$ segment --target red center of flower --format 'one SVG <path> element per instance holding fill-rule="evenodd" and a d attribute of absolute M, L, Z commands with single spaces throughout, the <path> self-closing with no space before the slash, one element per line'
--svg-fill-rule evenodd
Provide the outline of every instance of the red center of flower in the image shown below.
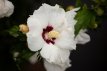
<path fill-rule="evenodd" d="M 53 27 L 51 26 L 47 26 L 47 27 L 43 29 L 42 36 L 45 42 L 49 44 L 50 43 L 55 44 L 54 40 L 57 38 L 48 39 L 47 34 L 48 33 L 53 30 Z"/>

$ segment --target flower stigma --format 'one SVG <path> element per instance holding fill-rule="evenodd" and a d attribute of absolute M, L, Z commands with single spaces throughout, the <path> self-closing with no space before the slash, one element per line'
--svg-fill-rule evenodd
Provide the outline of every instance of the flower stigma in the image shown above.
<path fill-rule="evenodd" d="M 47 27 L 43 29 L 42 35 L 42 39 L 43 38 L 45 42 L 49 44 L 50 43 L 55 44 L 55 39 L 59 37 L 59 32 L 58 32 L 52 29 L 54 28 L 51 26 L 47 26 Z"/>
<path fill-rule="evenodd" d="M 59 32 L 55 31 L 51 31 L 47 34 L 49 39 L 56 38 L 60 37 L 59 36 Z"/>

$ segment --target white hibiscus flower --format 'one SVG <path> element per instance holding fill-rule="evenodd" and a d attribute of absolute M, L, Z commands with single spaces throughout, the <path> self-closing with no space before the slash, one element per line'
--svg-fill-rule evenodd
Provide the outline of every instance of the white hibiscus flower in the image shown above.
<path fill-rule="evenodd" d="M 13 13 L 14 7 L 12 3 L 13 2 L 11 2 L 7 0 L 0 0 L 0 18 L 4 17 L 8 17 Z"/>
<path fill-rule="evenodd" d="M 58 5 L 52 6 L 45 4 L 43 4 L 39 9 L 34 11 L 33 15 L 30 16 L 27 21 L 28 26 L 29 30 L 29 32 L 27 34 L 27 38 L 28 46 L 31 51 L 36 51 L 40 50 L 40 53 L 42 57 L 43 57 L 45 61 L 43 62 L 46 64 L 44 64 L 47 70 L 47 71 L 64 71 L 67 67 L 71 66 L 70 63 L 69 57 L 70 55 L 70 51 L 76 49 L 76 45 L 78 40 L 75 40 L 74 29 L 74 25 L 75 25 L 77 21 L 74 18 L 76 14 L 76 11 L 80 8 L 76 8 L 70 11 L 66 12 L 65 13 L 64 9 L 60 8 Z M 53 67 L 54 69 L 54 70 L 52 69 Z M 51 67 L 51 70 L 50 69 Z"/>

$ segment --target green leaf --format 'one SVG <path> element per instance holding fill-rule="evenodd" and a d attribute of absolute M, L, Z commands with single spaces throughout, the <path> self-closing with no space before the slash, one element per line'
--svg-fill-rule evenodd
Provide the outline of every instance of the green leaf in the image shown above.
<path fill-rule="evenodd" d="M 93 29 L 97 28 L 98 24 L 96 21 L 96 18 L 97 17 L 93 16 L 91 21 L 89 25 L 88 24 L 89 28 Z"/>
<path fill-rule="evenodd" d="M 77 14 L 75 18 L 77 21 L 76 25 L 75 26 L 75 35 L 79 35 L 78 34 L 81 29 L 84 29 L 88 27 L 91 22 L 91 21 L 93 18 L 94 14 L 90 11 L 88 9 L 86 5 L 84 5 L 82 9 L 83 10 L 80 10 Z"/>
<path fill-rule="evenodd" d="M 25 59 L 26 60 L 27 60 L 35 53 L 30 51 L 24 50 L 23 50 L 21 54 L 21 58 Z"/>
<path fill-rule="evenodd" d="M 103 9 L 99 7 L 100 8 L 95 9 L 96 12 L 98 16 L 102 16 L 104 14 L 104 10 Z"/>
<path fill-rule="evenodd" d="M 14 37 L 18 37 L 19 36 L 18 31 L 19 33 L 19 27 L 18 26 L 14 26 L 10 29 L 6 31 L 10 34 L 10 35 Z"/>

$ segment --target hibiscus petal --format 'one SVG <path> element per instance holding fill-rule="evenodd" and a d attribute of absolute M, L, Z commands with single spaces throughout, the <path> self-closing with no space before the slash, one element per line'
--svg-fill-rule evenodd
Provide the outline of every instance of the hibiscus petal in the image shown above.
<path fill-rule="evenodd" d="M 11 1 L 5 0 L 0 0 L 0 18 L 4 17 L 8 17 L 12 14 L 14 10 L 14 6 Z"/>
<path fill-rule="evenodd" d="M 67 67 L 68 68 L 70 66 L 67 66 L 61 67 L 55 64 L 50 63 L 45 60 L 44 61 L 44 65 L 46 69 L 46 71 L 65 71 Z"/>
<path fill-rule="evenodd" d="M 5 1 L 5 11 L 8 10 L 5 15 L 7 17 L 9 17 L 14 11 L 14 4 L 13 6 L 12 2 L 8 1 Z"/>
<path fill-rule="evenodd" d="M 75 40 L 77 43 L 78 44 L 84 44 L 90 41 L 90 37 L 86 32 L 85 34 L 86 30 L 81 30 L 75 39 Z"/>
<path fill-rule="evenodd" d="M 31 36 L 31 35 L 27 37 L 28 47 L 31 51 L 36 51 L 40 50 L 43 46 L 45 42 L 44 41 L 41 36 L 35 36 L 37 37 L 33 36 Z"/>
<path fill-rule="evenodd" d="M 55 6 L 51 6 L 45 3 L 43 4 L 41 5 L 43 6 L 39 6 L 41 7 L 37 10 L 35 10 L 33 14 L 41 13 L 45 13 L 49 14 L 49 12 L 53 9 L 59 9 L 59 5 L 56 4 Z"/>
<path fill-rule="evenodd" d="M 48 22 L 47 23 L 47 18 L 45 14 L 35 14 L 37 15 L 33 15 L 28 18 L 27 23 L 27 24 L 29 28 L 29 32 L 33 33 L 34 34 L 38 34 L 36 33 L 34 32 L 36 31 L 40 32 L 40 34 L 41 34 L 43 30 L 43 28 L 45 28 L 47 26 Z"/>
<path fill-rule="evenodd" d="M 75 8 L 71 10 L 67 12 L 66 11 L 66 16 L 68 27 L 69 28 L 73 27 L 72 28 L 74 29 L 74 25 L 75 25 L 77 21 L 74 19 L 76 14 L 78 14 L 74 11 L 77 11 L 81 8 Z"/>
<path fill-rule="evenodd" d="M 65 30 L 61 32 L 59 38 L 58 37 L 55 41 L 55 45 L 59 47 L 60 48 L 67 49 L 71 50 L 76 49 L 76 43 L 74 39 L 74 33 L 69 31 L 70 30 Z"/>
<path fill-rule="evenodd" d="M 52 44 L 45 44 L 40 53 L 43 58 L 44 58 L 50 63 L 56 64 L 61 66 L 68 65 L 69 65 L 68 61 L 70 53 L 70 51 L 65 49 L 58 48 L 58 47 Z"/>
<path fill-rule="evenodd" d="M 49 24 L 54 27 L 55 30 L 57 28 L 64 24 L 65 17 L 65 13 L 64 9 L 60 8 L 59 9 L 55 8 L 54 7 L 51 11 L 50 9 L 49 16 Z"/>
<path fill-rule="evenodd" d="M 34 15 L 37 14 L 41 13 L 46 15 L 46 17 L 48 20 L 48 25 L 52 26 L 52 28 L 53 26 L 55 30 L 57 27 L 57 30 L 60 26 L 61 28 L 63 24 L 64 26 L 65 17 L 65 13 L 64 9 L 60 8 L 59 9 L 59 5 L 52 6 L 45 4 L 44 4 L 38 9 L 40 10 L 36 10 L 34 13 Z"/>

